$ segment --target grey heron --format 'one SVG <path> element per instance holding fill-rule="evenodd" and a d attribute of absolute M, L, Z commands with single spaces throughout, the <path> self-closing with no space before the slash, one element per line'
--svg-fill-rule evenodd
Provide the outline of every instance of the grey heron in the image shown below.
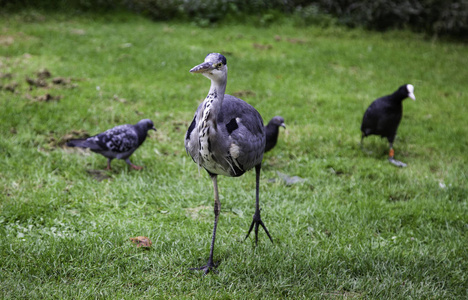
<path fill-rule="evenodd" d="M 209 257 L 206 265 L 194 269 L 203 270 L 205 274 L 215 267 L 213 259 L 216 232 L 221 206 L 219 199 L 217 176 L 222 175 L 233 177 L 241 176 L 247 171 L 255 167 L 256 175 L 256 190 L 255 194 L 256 202 L 255 212 L 246 239 L 254 227 L 256 245 L 258 241 L 258 231 L 259 225 L 263 228 L 272 242 L 273 241 L 265 225 L 261 220 L 259 202 L 259 187 L 261 166 L 266 140 L 263 122 L 262 118 L 256 109 L 242 100 L 230 95 L 225 94 L 227 82 L 227 62 L 225 57 L 218 53 L 211 53 L 206 56 L 204 62 L 192 68 L 190 73 L 200 73 L 211 80 L 211 86 L 205 100 L 198 106 L 191 124 L 188 129 L 185 139 L 185 145 L 187 152 L 198 166 L 204 168 L 208 173 L 212 181 L 214 190 L 214 224 Z"/>

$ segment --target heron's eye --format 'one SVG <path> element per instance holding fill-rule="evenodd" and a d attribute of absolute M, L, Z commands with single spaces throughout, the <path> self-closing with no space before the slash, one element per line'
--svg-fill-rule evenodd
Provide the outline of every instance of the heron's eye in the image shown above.
<path fill-rule="evenodd" d="M 216 67 L 219 68 L 222 66 L 222 62 L 218 63 Z"/>

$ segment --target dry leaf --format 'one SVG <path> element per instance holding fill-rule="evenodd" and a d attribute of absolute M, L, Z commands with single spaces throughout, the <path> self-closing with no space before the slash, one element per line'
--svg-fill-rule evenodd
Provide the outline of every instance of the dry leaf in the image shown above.
<path fill-rule="evenodd" d="M 148 237 L 142 236 L 137 236 L 139 237 L 131 238 L 130 237 L 131 242 L 137 244 L 137 247 L 142 247 L 147 248 L 151 247 L 152 243 L 152 242 Z"/>

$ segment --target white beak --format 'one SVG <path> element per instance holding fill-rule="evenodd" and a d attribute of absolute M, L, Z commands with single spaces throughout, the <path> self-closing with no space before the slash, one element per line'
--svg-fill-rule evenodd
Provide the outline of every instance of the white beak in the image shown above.
<path fill-rule="evenodd" d="M 414 93 L 414 86 L 410 84 L 407 85 L 408 97 L 409 97 L 415 101 L 416 99 Z"/>

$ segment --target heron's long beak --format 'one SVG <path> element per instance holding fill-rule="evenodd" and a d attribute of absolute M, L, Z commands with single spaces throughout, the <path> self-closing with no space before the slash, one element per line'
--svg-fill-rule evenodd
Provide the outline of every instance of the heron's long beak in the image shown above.
<path fill-rule="evenodd" d="M 408 93 L 410 94 L 408 95 L 411 99 L 415 101 L 416 99 L 414 93 L 410 92 L 412 93 Z"/>
<path fill-rule="evenodd" d="M 158 130 L 154 127 L 153 127 L 150 129 L 156 131 Z"/>
<path fill-rule="evenodd" d="M 280 126 L 284 128 L 285 130 L 286 128 L 286 127 L 285 123 L 281 123 Z"/>
<path fill-rule="evenodd" d="M 194 67 L 189 71 L 192 73 L 203 73 L 214 69 L 213 65 L 212 64 L 208 62 L 204 62 L 204 63 L 198 65 Z"/>

